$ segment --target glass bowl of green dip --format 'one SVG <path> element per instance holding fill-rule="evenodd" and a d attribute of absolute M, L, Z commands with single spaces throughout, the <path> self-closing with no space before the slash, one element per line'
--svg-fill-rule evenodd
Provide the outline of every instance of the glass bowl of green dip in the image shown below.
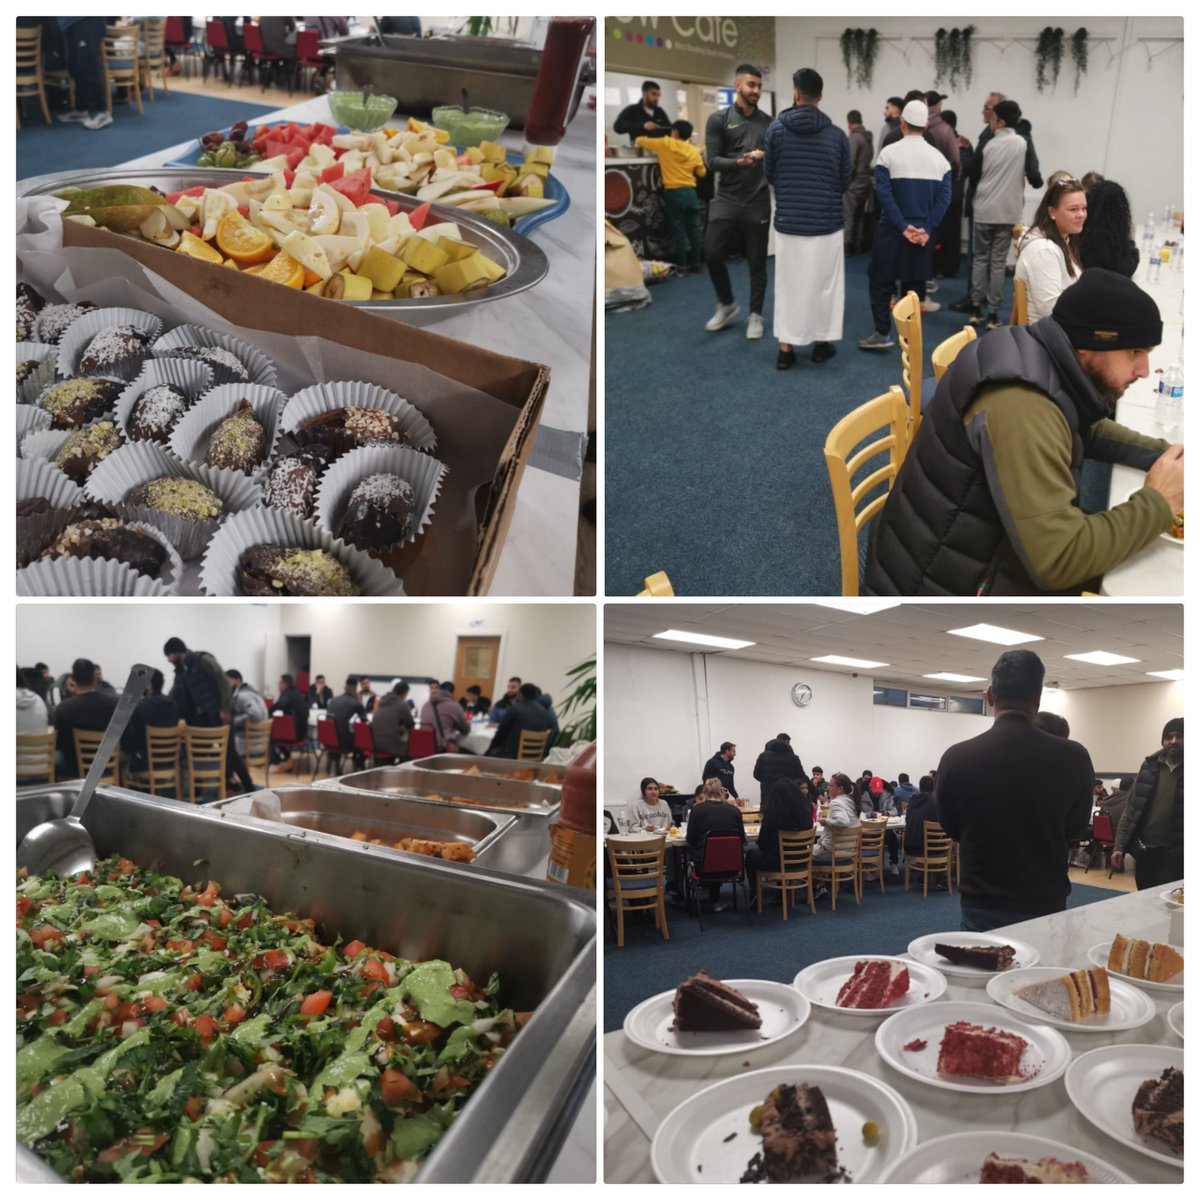
<path fill-rule="evenodd" d="M 448 133 L 453 144 L 458 147 L 478 147 L 482 141 L 493 141 L 501 135 L 510 123 L 509 114 L 474 107 L 465 113 L 461 106 L 440 106 L 432 109 L 432 123 L 434 127 Z"/>
<path fill-rule="evenodd" d="M 373 132 L 385 126 L 397 108 L 398 100 L 393 97 L 374 92 L 333 90 L 326 94 L 333 123 L 361 132 Z"/>

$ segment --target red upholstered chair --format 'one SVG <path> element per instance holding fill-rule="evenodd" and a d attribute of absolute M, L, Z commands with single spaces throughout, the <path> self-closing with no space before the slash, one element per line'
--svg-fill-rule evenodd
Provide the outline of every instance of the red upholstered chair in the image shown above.
<path fill-rule="evenodd" d="M 429 757 L 436 754 L 436 744 L 433 730 L 430 728 L 412 729 L 409 735 L 409 756 L 414 759 Z"/>
<path fill-rule="evenodd" d="M 296 74 L 298 82 L 303 82 L 303 75 L 305 71 L 313 72 L 325 65 L 320 53 L 320 34 L 314 27 L 298 31 L 296 43 Z"/>
<path fill-rule="evenodd" d="M 294 718 L 290 715 L 280 715 L 272 717 L 271 743 L 273 747 L 277 746 L 298 752 L 307 753 L 308 741 L 307 736 L 297 737 Z M 269 787 L 269 767 L 266 778 Z"/>
<path fill-rule="evenodd" d="M 282 66 L 286 69 L 285 60 L 277 55 L 266 53 L 263 43 L 261 29 L 257 24 L 248 21 L 243 23 L 243 34 L 245 50 L 243 69 L 248 64 L 257 69 L 262 85 L 264 93 L 276 68 Z M 288 81 L 289 95 L 291 90 L 290 75 Z"/>
<path fill-rule="evenodd" d="M 314 782 L 319 771 L 322 757 L 326 758 L 331 765 L 334 774 L 340 774 L 340 763 L 343 752 L 341 748 L 336 725 L 331 718 L 318 719 L 317 726 L 317 734 L 318 754 L 312 778 Z"/>
<path fill-rule="evenodd" d="M 733 884 L 734 902 L 734 911 L 737 912 L 737 887 L 740 882 L 745 895 L 747 918 L 751 922 L 751 908 L 744 867 L 744 847 L 740 835 L 719 833 L 707 833 L 705 837 L 699 860 L 690 864 L 687 873 L 687 900 L 689 908 L 692 895 L 696 897 L 696 911 L 703 931 L 702 910 L 698 891 L 699 887 L 729 882 Z"/>
<path fill-rule="evenodd" d="M 394 755 L 376 751 L 373 741 L 373 735 L 371 723 L 364 721 L 358 721 L 353 727 L 356 753 L 363 756 L 368 762 L 381 762 L 390 763 L 394 759 Z"/>
<path fill-rule="evenodd" d="M 1115 833 L 1110 816 L 1102 811 L 1094 816 L 1092 836 L 1087 848 L 1088 852 L 1088 864 L 1085 868 L 1085 875 L 1092 865 L 1096 851 L 1100 851 L 1111 858 L 1111 854 L 1115 844 Z M 1110 865 L 1109 878 L 1113 873 Z"/>
<path fill-rule="evenodd" d="M 231 49 L 224 24 L 219 20 L 207 20 L 205 28 L 205 40 L 207 49 L 203 66 L 203 79 L 207 79 L 209 66 L 219 64 L 224 72 L 231 87 L 233 80 L 232 67 L 235 56 Z M 182 34 L 182 25 L 179 30 Z"/>

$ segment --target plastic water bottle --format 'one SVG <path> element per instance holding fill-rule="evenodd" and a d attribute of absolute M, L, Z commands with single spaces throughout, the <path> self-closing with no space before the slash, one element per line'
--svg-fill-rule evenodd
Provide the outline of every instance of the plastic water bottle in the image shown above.
<path fill-rule="evenodd" d="M 1161 257 L 1161 250 L 1156 247 L 1152 250 L 1147 271 L 1147 281 L 1151 283 L 1159 282 L 1162 264 Z"/>
<path fill-rule="evenodd" d="M 1175 361 L 1159 379 L 1156 407 L 1156 421 L 1168 436 L 1173 435 L 1179 426 L 1182 410 L 1184 383 L 1184 376 L 1179 363 Z"/>
<path fill-rule="evenodd" d="M 1164 209 L 1162 219 L 1162 229 L 1164 234 L 1168 234 L 1173 227 L 1174 221 L 1174 211 L 1173 204 L 1168 204 Z"/>
<path fill-rule="evenodd" d="M 1156 220 L 1152 212 L 1148 217 L 1143 229 L 1142 242 L 1142 258 L 1148 263 L 1154 248 L 1156 237 Z"/>

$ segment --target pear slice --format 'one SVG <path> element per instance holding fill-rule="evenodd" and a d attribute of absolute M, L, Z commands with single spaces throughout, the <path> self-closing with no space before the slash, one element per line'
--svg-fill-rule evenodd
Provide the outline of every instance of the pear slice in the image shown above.
<path fill-rule="evenodd" d="M 367 217 L 371 240 L 376 243 L 384 240 L 389 234 L 388 224 L 390 219 L 390 212 L 384 204 L 376 202 L 369 202 L 360 206 L 357 211 Z"/>
<path fill-rule="evenodd" d="M 154 209 L 151 213 L 139 226 L 139 230 L 144 238 L 158 245 L 173 249 L 180 241 L 180 234 L 173 227 L 163 209 L 167 206 L 161 206 Z"/>
<path fill-rule="evenodd" d="M 371 240 L 371 231 L 368 216 L 358 210 L 343 211 L 339 228 L 339 235 L 357 237 L 361 246 L 365 249 Z"/>
<path fill-rule="evenodd" d="M 328 193 L 318 188 L 312 193 L 309 209 L 309 231 L 314 235 L 334 235 L 338 233 L 342 215 L 342 210 Z"/>
<path fill-rule="evenodd" d="M 324 250 L 314 237 L 302 232 L 294 232 L 286 235 L 281 245 L 281 249 L 287 252 L 307 270 L 319 275 L 323 279 L 327 279 L 333 274 L 332 269 Z"/>

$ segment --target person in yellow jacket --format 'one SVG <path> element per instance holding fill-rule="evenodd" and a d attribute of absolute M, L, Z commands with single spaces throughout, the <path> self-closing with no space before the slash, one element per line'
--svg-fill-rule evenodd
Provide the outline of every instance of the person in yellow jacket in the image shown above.
<path fill-rule="evenodd" d="M 680 120 L 673 123 L 668 137 L 637 137 L 636 146 L 657 156 L 665 190 L 667 214 L 672 227 L 676 249 L 676 261 L 680 274 L 702 273 L 702 248 L 699 224 L 700 207 L 695 180 L 706 175 L 707 170 L 698 148 L 690 144 L 693 127 L 688 121 Z"/>

